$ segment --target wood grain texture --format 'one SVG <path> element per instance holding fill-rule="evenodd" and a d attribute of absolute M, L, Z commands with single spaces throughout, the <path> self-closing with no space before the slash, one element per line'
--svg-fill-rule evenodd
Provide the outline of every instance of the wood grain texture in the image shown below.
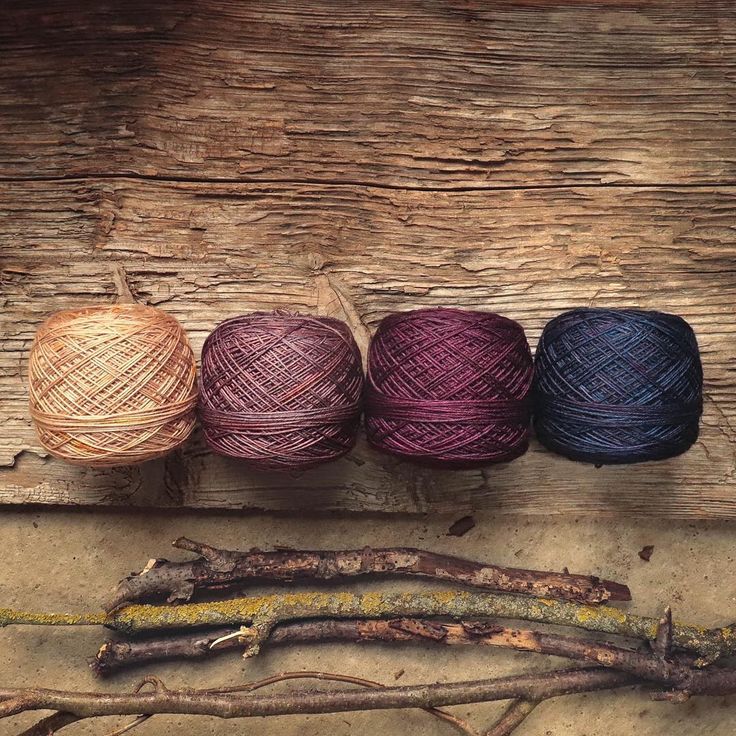
<path fill-rule="evenodd" d="M 663 514 L 685 517 L 736 517 L 736 414 L 735 233 L 736 187 L 608 187 L 456 192 L 433 192 L 338 185 L 144 182 L 121 179 L 11 183 L 0 187 L 0 240 L 3 244 L 0 374 L 1 416 L 5 429 L 0 438 L 0 502 L 160 505 L 241 508 L 453 512 L 475 505 L 530 513 L 583 512 Z M 49 312 L 80 303 L 105 303 L 114 299 L 113 268 L 123 263 L 136 298 L 163 308 L 182 321 L 198 352 L 206 335 L 222 318 L 253 309 L 281 307 L 332 314 L 349 320 L 363 343 L 381 318 L 393 310 L 444 304 L 491 309 L 521 321 L 534 345 L 545 322 L 559 311 L 582 304 L 631 305 L 675 311 L 689 320 L 698 335 L 705 366 L 707 396 L 700 442 L 686 455 L 664 462 L 596 469 L 557 457 L 535 444 L 527 455 L 511 464 L 464 472 L 427 470 L 372 452 L 362 441 L 350 457 L 296 476 L 249 472 L 236 462 L 208 454 L 199 439 L 166 460 L 128 469 L 86 470 L 43 458 L 28 418 L 25 376 L 28 349 L 36 327 Z"/>
<path fill-rule="evenodd" d="M 296 5 L 280 0 L 252 3 L 229 0 L 111 3 L 13 0 L 0 8 L 0 129 L 0 176 L 25 178 L 133 174 L 141 177 L 370 184 L 375 186 L 449 189 L 619 183 L 632 184 L 736 183 L 736 67 L 736 14 L 732 0 L 609 2 L 490 2 L 469 0 L 395 3 L 317 0 Z"/>
<path fill-rule="evenodd" d="M 0 269 L 0 502 L 417 512 L 487 507 L 531 513 L 584 512 L 666 514 L 685 517 L 736 517 L 736 390 L 734 386 L 736 268 L 736 14 L 731 0 L 679 0 L 452 2 L 241 3 L 234 0 L 112 3 L 13 0 L 0 7 Z M 138 300 L 160 306 L 180 318 L 198 349 L 216 323 L 239 312 L 280 307 L 335 315 L 349 321 L 364 352 L 377 321 L 392 311 L 436 304 L 493 309 L 523 322 L 533 345 L 546 321 L 562 310 L 583 304 L 650 307 L 679 312 L 693 324 L 703 352 L 707 394 L 701 441 L 681 458 L 642 466 L 595 469 L 558 458 L 538 446 L 514 464 L 464 472 L 425 470 L 373 452 L 364 443 L 340 462 L 293 477 L 249 472 L 233 461 L 207 454 L 200 438 L 164 461 L 116 470 L 83 470 L 44 457 L 29 421 L 25 380 L 28 350 L 36 327 L 52 310 L 114 300 L 115 267 L 122 264 Z"/>

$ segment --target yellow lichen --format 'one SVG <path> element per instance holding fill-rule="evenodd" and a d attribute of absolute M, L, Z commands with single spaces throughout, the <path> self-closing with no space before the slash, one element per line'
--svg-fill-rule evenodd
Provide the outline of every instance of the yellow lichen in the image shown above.
<path fill-rule="evenodd" d="M 580 623 L 588 623 L 592 621 L 596 618 L 596 612 L 591 608 L 586 606 L 578 610 L 576 618 Z"/>
<path fill-rule="evenodd" d="M 384 596 L 377 592 L 370 592 L 362 595 L 360 601 L 360 608 L 366 617 L 371 617 L 380 615 L 385 613 Z"/>
<path fill-rule="evenodd" d="M 577 611 L 575 617 L 577 621 L 583 624 L 587 624 L 600 621 L 611 620 L 619 624 L 624 624 L 627 620 L 627 615 L 618 609 L 610 607 L 602 607 L 598 608 L 590 606 L 581 606 Z"/>
<path fill-rule="evenodd" d="M 16 611 L 12 609 L 0 608 L 0 627 L 13 624 L 20 625 L 67 625 L 71 626 L 80 625 L 99 625 L 107 622 L 107 616 L 103 613 L 85 614 L 41 613 L 21 611 Z"/>
<path fill-rule="evenodd" d="M 455 591 L 449 590 L 447 591 L 438 591 L 432 594 L 432 597 L 437 603 L 446 605 L 460 603 L 468 600 L 470 594 L 466 591 Z"/>

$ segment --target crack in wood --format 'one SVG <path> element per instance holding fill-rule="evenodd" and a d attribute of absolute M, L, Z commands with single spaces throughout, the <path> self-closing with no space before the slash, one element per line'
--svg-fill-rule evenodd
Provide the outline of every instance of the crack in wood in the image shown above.
<path fill-rule="evenodd" d="M 359 188 L 434 193 L 456 193 L 552 190 L 641 189 L 699 189 L 736 187 L 736 179 L 716 178 L 710 181 L 683 182 L 669 181 L 641 181 L 621 182 L 617 181 L 581 182 L 569 181 L 557 184 L 499 185 L 494 184 L 445 186 L 397 184 L 371 180 L 330 179 L 312 178 L 218 177 L 179 176 L 126 172 L 122 173 L 96 172 L 82 175 L 26 176 L 0 176 L 0 184 L 69 182 L 88 183 L 103 181 L 159 182 L 163 184 L 242 185 L 270 185 Z"/>

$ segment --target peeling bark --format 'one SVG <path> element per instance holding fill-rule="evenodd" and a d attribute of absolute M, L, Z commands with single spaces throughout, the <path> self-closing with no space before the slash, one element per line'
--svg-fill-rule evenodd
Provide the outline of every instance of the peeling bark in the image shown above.
<path fill-rule="evenodd" d="M 483 646 L 498 647 L 561 657 L 618 670 L 641 679 L 690 694 L 724 695 L 736 692 L 736 669 L 728 667 L 694 667 L 692 656 L 672 655 L 665 661 L 656 651 L 642 651 L 593 640 L 529 629 L 507 627 L 491 621 L 468 621 L 452 623 L 418 619 L 395 619 L 391 620 L 332 620 L 298 621 L 276 626 L 265 643 L 281 645 L 311 642 L 420 642 L 450 646 Z M 98 675 L 106 675 L 121 667 L 174 657 L 199 658 L 242 647 L 243 643 L 231 635 L 238 629 L 219 629 L 209 632 L 180 634 L 140 641 L 113 641 L 103 644 L 91 666 Z M 223 637 L 222 643 L 214 644 Z"/>
<path fill-rule="evenodd" d="M 189 601 L 197 591 L 231 589 L 240 590 L 253 581 L 329 580 L 358 576 L 417 576 L 485 589 L 594 603 L 610 600 L 627 601 L 632 598 L 626 585 L 592 576 L 547 572 L 495 566 L 412 548 L 397 548 L 326 551 L 289 550 L 237 552 L 219 549 L 181 537 L 173 543 L 174 547 L 198 553 L 199 559 L 187 562 L 171 562 L 167 560 L 151 560 L 141 572 L 123 579 L 104 606 L 109 611 L 126 603 L 164 597 L 168 602 Z"/>

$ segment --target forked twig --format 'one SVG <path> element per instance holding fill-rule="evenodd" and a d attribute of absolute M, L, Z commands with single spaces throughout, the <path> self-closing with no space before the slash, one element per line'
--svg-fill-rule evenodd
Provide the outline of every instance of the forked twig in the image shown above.
<path fill-rule="evenodd" d="M 434 708 L 453 705 L 514 699 L 541 700 L 559 695 L 622 687 L 638 683 L 637 679 L 623 673 L 601 668 L 563 670 L 474 681 L 386 687 L 375 689 L 357 690 L 302 691 L 267 696 L 238 692 L 191 690 L 175 690 L 159 688 L 152 692 L 124 693 L 71 692 L 36 688 L 0 689 L 0 719 L 35 709 L 62 711 L 83 718 L 113 715 L 151 715 L 167 713 L 208 715 L 226 718 L 242 718 L 274 715 L 332 713 L 366 710 L 409 708 Z"/>
<path fill-rule="evenodd" d="M 271 685 L 290 680 L 310 679 L 350 684 L 366 688 L 380 689 L 385 687 L 383 684 L 373 681 L 348 675 L 316 671 L 304 671 L 300 672 L 286 672 L 275 675 L 253 682 L 237 686 L 201 690 L 202 693 L 219 694 L 228 694 L 246 692 L 252 692 Z M 468 724 L 462 719 L 440 708 L 431 707 L 423 709 L 428 713 L 443 721 L 452 725 L 467 736 L 481 736 Z M 140 715 L 133 721 L 106 736 L 121 736 L 152 717 L 152 715 Z M 149 683 L 149 679 L 144 679 L 133 692 L 139 692 L 145 684 Z"/>

